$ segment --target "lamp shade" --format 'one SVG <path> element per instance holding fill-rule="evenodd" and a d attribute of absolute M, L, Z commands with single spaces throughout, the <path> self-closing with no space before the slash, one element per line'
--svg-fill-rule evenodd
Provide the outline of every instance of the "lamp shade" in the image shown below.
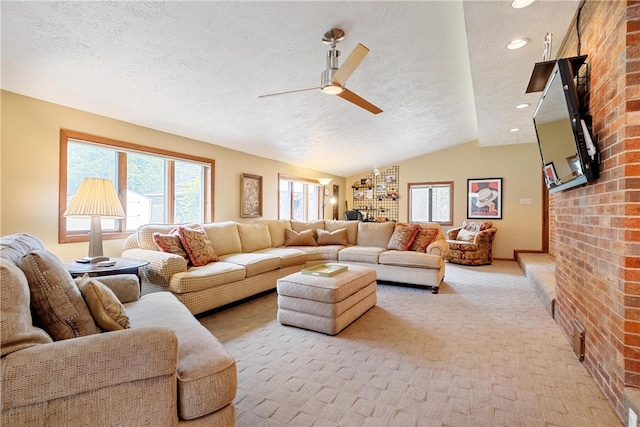
<path fill-rule="evenodd" d="M 116 192 L 112 182 L 110 180 L 97 178 L 86 178 L 82 182 L 66 210 L 63 216 L 74 217 L 99 216 L 103 218 L 124 218 L 125 214 L 121 203 Z"/>
<path fill-rule="evenodd" d="M 328 185 L 332 180 L 331 178 L 317 178 L 319 183 L 324 186 Z"/>

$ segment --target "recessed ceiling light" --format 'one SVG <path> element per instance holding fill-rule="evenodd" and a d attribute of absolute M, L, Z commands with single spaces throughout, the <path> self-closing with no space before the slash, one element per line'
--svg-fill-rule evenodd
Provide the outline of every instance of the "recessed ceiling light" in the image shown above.
<path fill-rule="evenodd" d="M 529 43 L 529 39 L 518 39 L 511 41 L 507 46 L 507 48 L 511 50 L 518 49 L 523 47 Z"/>
<path fill-rule="evenodd" d="M 520 128 L 514 128 L 510 129 L 510 132 L 516 132 L 520 131 Z"/>
<path fill-rule="evenodd" d="M 524 8 L 530 5 L 537 0 L 513 0 L 511 6 L 512 4 L 512 7 L 517 9 Z"/>
<path fill-rule="evenodd" d="M 528 103 L 521 103 L 523 104 L 519 104 L 514 108 L 521 109 L 526 108 L 531 105 Z"/>

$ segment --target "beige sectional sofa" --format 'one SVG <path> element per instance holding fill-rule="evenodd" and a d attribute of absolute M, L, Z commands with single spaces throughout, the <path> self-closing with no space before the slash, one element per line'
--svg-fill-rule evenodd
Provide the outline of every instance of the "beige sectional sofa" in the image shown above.
<path fill-rule="evenodd" d="M 147 281 L 167 288 L 195 315 L 275 288 L 278 279 L 307 267 L 330 261 L 365 266 L 375 269 L 379 280 L 430 287 L 433 293 L 437 293 L 444 276 L 445 266 L 444 260 L 449 248 L 442 230 L 438 224 L 424 224 L 420 227 L 434 229 L 435 240 L 423 252 L 388 250 L 387 246 L 396 226 L 393 222 L 379 223 L 327 220 L 308 222 L 280 220 L 263 220 L 249 224 L 230 222 L 200 224 L 214 248 L 219 260 L 202 266 L 194 267 L 183 256 L 161 251 L 153 238 L 153 233 L 170 233 L 176 225 L 144 225 L 124 241 L 122 256 L 149 261 L 145 274 Z M 342 233 L 346 229 L 347 241 L 340 244 L 314 245 L 291 245 L 287 237 L 292 232 L 301 233 L 311 229 L 315 241 L 320 230 Z"/>
<path fill-rule="evenodd" d="M 212 334 L 170 293 L 160 292 L 140 297 L 138 281 L 135 275 L 118 275 L 98 278 L 125 307 L 130 328 L 102 333 L 93 311 L 89 312 L 79 289 L 56 257 L 45 250 L 44 244 L 37 238 L 24 233 L 0 237 L 0 254 L 2 319 L 1 326 L 2 352 L 0 361 L 2 414 L 0 424 L 8 426 L 162 426 L 187 425 L 192 426 L 235 425 L 235 408 L 233 402 L 237 388 L 237 373 L 235 360 Z M 32 319 L 32 308 L 36 313 L 45 301 L 49 309 L 45 316 Z M 55 336 L 63 330 L 65 336 Z"/>

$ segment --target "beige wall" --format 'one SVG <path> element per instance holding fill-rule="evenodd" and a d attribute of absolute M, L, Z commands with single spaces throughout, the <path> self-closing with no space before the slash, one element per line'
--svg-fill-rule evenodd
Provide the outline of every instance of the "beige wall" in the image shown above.
<path fill-rule="evenodd" d="M 329 185 L 340 184 L 340 206 L 344 205 L 346 190 L 344 178 L 251 155 L 190 139 L 15 94 L 10 92 L 1 91 L 1 130 L 0 235 L 21 232 L 32 233 L 43 239 L 48 248 L 63 260 L 70 260 L 87 255 L 88 243 L 58 244 L 59 134 L 61 128 L 87 133 L 127 142 L 181 152 L 214 159 L 216 163 L 215 180 L 215 221 L 233 220 L 251 223 L 255 219 L 240 219 L 239 214 L 240 177 L 243 172 L 263 176 L 263 218 L 277 218 L 278 173 L 307 178 L 330 177 L 334 180 Z M 104 240 L 105 255 L 115 256 L 121 253 L 121 240 Z M 331 217 L 331 205 L 327 204 L 325 217 Z"/>
<path fill-rule="evenodd" d="M 397 163 L 400 168 L 400 190 L 399 221 L 408 221 L 407 183 L 438 181 L 454 181 L 454 225 L 461 225 L 466 218 L 467 208 L 466 194 L 467 178 L 503 178 L 503 220 L 492 220 L 498 230 L 494 244 L 494 258 L 513 259 L 513 250 L 542 250 L 542 166 L 537 143 L 488 147 L 481 147 L 475 142 L 470 142 L 455 147 Z M 349 185 L 371 171 L 364 171 L 360 174 L 347 177 L 346 183 Z M 532 204 L 520 204 L 521 199 L 531 199 Z M 353 206 L 352 190 L 348 196 L 350 206 Z M 379 169 L 383 170 L 391 165 L 379 165 Z"/>

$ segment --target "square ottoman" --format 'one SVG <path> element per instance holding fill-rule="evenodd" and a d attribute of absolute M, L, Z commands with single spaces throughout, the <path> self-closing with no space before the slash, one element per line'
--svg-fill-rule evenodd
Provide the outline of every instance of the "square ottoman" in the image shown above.
<path fill-rule="evenodd" d="M 358 266 L 349 265 L 347 270 L 330 277 L 322 277 L 295 273 L 277 280 L 278 304 L 277 318 L 281 324 L 299 327 L 331 335 L 337 334 L 371 308 L 376 305 L 377 300 L 376 287 L 376 273 L 374 269 Z"/>

